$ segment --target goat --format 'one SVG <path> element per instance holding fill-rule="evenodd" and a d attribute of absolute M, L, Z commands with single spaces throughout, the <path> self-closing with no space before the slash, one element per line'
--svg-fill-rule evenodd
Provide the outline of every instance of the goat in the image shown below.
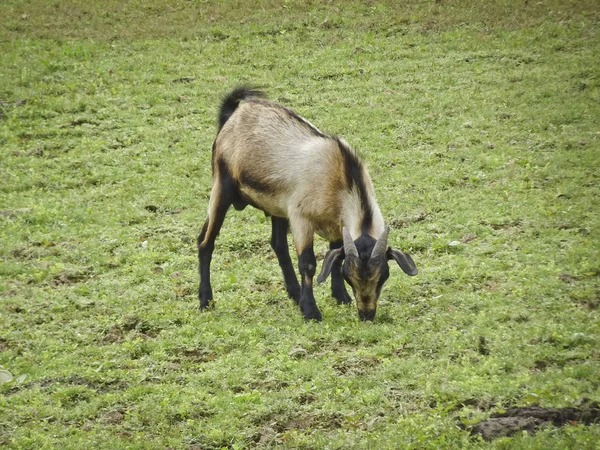
<path fill-rule="evenodd" d="M 322 317 L 313 294 L 313 280 L 317 266 L 313 246 L 314 232 L 330 242 L 317 282 L 322 283 L 331 273 L 331 293 L 339 304 L 352 303 L 343 280 L 351 286 L 355 296 L 360 320 L 373 320 L 383 284 L 389 276 L 388 260 L 394 259 L 404 272 L 412 276 L 417 274 L 417 269 L 410 255 L 387 246 L 389 229 L 384 224 L 369 175 L 358 156 L 343 139 L 325 134 L 290 109 L 268 100 L 263 92 L 244 86 L 235 89 L 223 98 L 218 119 L 218 133 L 212 147 L 212 164 L 213 180 L 208 209 L 208 217 L 198 238 L 198 251 L 200 278 L 199 297 L 201 310 L 207 308 L 213 299 L 210 277 L 210 267 L 215 241 L 230 205 L 240 211 L 250 204 L 271 216 L 272 226 L 271 246 L 275 252 L 282 271 L 288 296 L 298 304 L 305 319 L 321 321 Z M 301 285 L 297 280 L 290 256 L 287 241 L 288 227 L 291 231 L 298 258 Z"/>

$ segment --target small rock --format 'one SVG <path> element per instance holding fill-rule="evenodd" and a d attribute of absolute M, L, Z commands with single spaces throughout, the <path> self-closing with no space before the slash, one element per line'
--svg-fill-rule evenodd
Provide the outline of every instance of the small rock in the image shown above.
<path fill-rule="evenodd" d="M 9 382 L 13 380 L 13 376 L 12 375 L 9 371 L 5 370 L 0 370 L 0 384 Z"/>

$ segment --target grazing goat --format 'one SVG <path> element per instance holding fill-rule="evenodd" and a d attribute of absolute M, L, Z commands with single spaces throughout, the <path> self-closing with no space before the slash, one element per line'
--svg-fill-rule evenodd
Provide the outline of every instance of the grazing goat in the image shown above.
<path fill-rule="evenodd" d="M 331 293 L 340 305 L 353 301 L 345 289 L 344 280 L 353 288 L 360 320 L 373 320 L 382 286 L 389 276 L 387 260 L 394 259 L 407 275 L 417 275 L 417 269 L 410 255 L 387 246 L 389 227 L 385 227 L 375 196 L 371 180 L 359 157 L 344 140 L 325 134 L 291 110 L 265 99 L 265 93 L 246 87 L 239 87 L 224 97 L 219 114 L 219 130 L 212 148 L 213 181 L 208 210 L 208 217 L 198 238 L 200 281 L 199 296 L 201 309 L 208 307 L 213 298 L 210 280 L 210 266 L 215 240 L 222 226 L 226 213 L 232 204 L 238 211 L 250 204 L 272 217 L 271 245 L 275 252 L 282 270 L 288 295 L 298 304 L 305 318 L 320 321 L 321 315 L 313 294 L 313 278 L 316 272 L 316 260 L 313 248 L 314 232 L 330 242 L 317 282 L 323 282 L 331 274 Z M 289 227 L 297 253 L 301 284 L 297 280 L 286 241 Z"/>

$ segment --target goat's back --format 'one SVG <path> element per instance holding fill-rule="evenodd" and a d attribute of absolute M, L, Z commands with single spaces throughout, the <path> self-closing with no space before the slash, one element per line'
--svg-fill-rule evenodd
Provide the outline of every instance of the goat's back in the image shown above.
<path fill-rule="evenodd" d="M 298 214 L 312 222 L 317 232 L 328 239 L 341 238 L 341 226 L 342 210 L 347 202 L 356 203 L 356 208 L 360 208 L 358 194 L 349 184 L 350 176 L 347 172 L 349 152 L 356 161 L 356 167 L 360 172 L 362 182 L 369 196 L 373 195 L 371 180 L 353 152 L 338 139 L 324 134 L 310 123 L 285 107 L 265 100 L 252 99 L 242 102 L 224 125 L 216 139 L 214 153 L 214 160 L 223 162 L 238 185 L 240 192 L 250 203 L 271 215 L 282 217 Z"/>

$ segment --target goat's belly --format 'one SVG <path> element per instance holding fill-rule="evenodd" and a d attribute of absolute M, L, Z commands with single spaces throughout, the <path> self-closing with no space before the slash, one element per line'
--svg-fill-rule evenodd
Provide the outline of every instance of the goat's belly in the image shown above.
<path fill-rule="evenodd" d="M 245 202 L 263 211 L 268 215 L 285 218 L 289 218 L 289 207 L 290 199 L 288 195 L 274 195 L 270 193 L 262 192 L 246 186 L 241 186 L 240 191 Z M 320 213 L 321 209 L 317 208 L 310 211 L 306 204 L 299 208 L 300 215 L 310 222 L 314 228 L 314 232 L 323 238 L 329 241 L 342 241 L 342 225 L 338 218 L 340 214 L 336 211 L 330 211 L 324 214 Z"/>
<path fill-rule="evenodd" d="M 285 203 L 280 200 L 277 196 L 266 195 L 255 191 L 251 189 L 240 188 L 243 198 L 251 205 L 263 211 L 268 215 L 286 218 L 288 217 L 287 208 Z"/>
<path fill-rule="evenodd" d="M 342 239 L 341 228 L 340 224 L 335 223 L 328 223 L 326 224 L 317 224 L 317 227 L 315 231 L 319 236 L 331 242 L 341 241 Z"/>

